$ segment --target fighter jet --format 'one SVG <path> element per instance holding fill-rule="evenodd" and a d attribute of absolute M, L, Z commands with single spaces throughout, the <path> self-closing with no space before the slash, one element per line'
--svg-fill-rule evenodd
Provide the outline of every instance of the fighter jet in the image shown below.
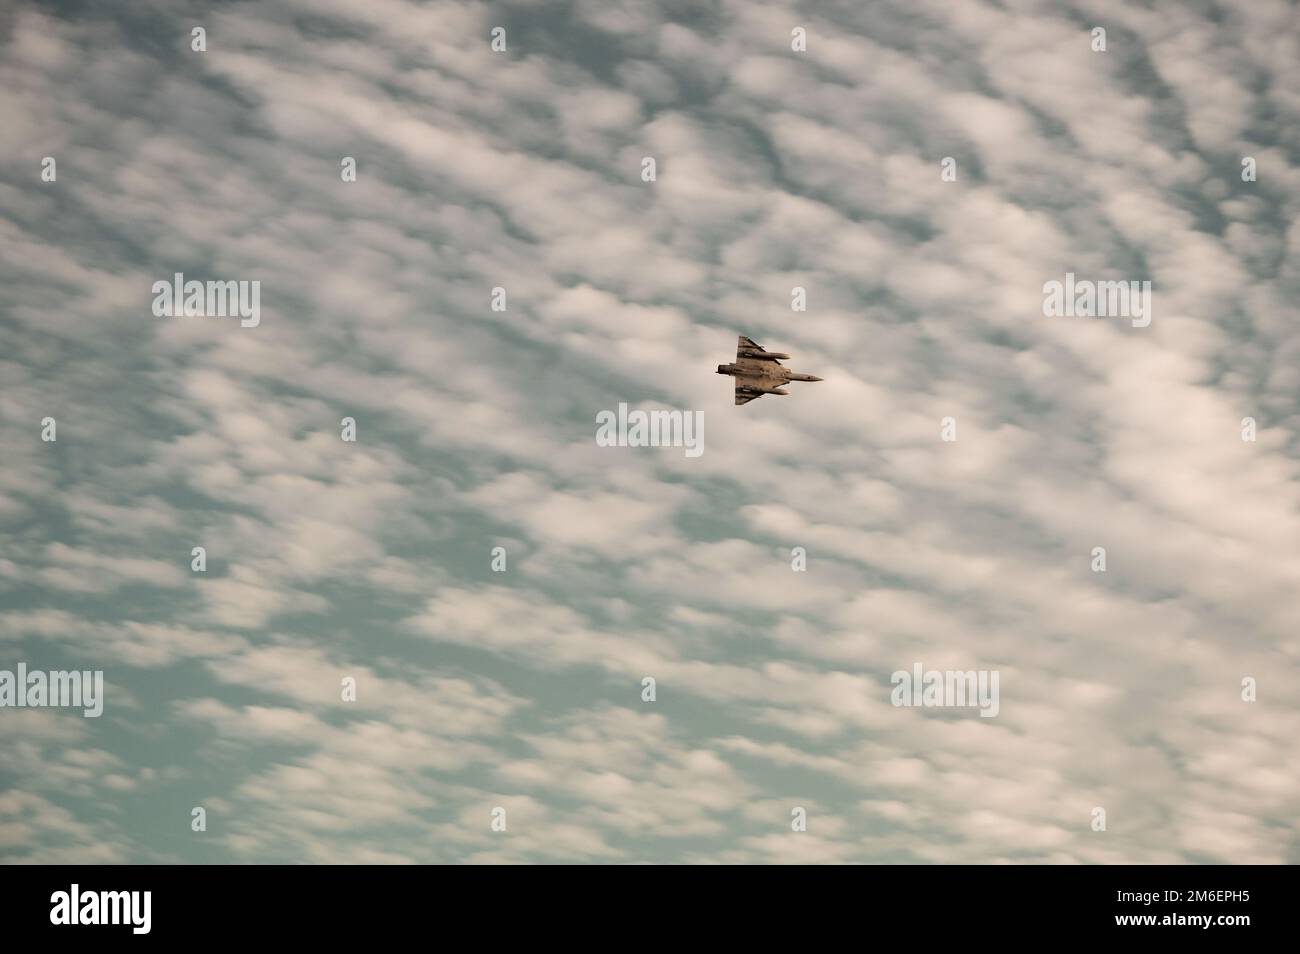
<path fill-rule="evenodd" d="M 735 405 L 739 406 L 767 394 L 786 395 L 790 393 L 781 386 L 791 381 L 816 382 L 824 380 L 813 375 L 790 371 L 780 364 L 780 359 L 790 359 L 788 354 L 767 351 L 748 337 L 740 336 L 738 340 L 736 363 L 718 366 L 717 373 L 735 377 Z"/>

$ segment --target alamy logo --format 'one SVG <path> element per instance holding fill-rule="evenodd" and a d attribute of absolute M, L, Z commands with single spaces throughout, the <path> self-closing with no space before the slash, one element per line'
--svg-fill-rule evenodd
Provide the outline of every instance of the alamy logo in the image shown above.
<path fill-rule="evenodd" d="M 703 411 L 657 410 L 647 411 L 638 409 L 629 411 L 626 403 L 619 403 L 617 413 L 605 409 L 597 413 L 596 444 L 602 447 L 631 447 L 658 446 L 685 447 L 685 457 L 698 458 L 703 452 Z"/>
<path fill-rule="evenodd" d="M 73 883 L 69 891 L 54 892 L 51 896 L 50 923 L 56 925 L 131 925 L 135 934 L 148 934 L 151 929 L 151 891 L 80 891 L 79 884 Z"/>
<path fill-rule="evenodd" d="M 895 687 L 891 694 L 891 703 L 897 707 L 980 707 L 980 717 L 995 717 L 999 711 L 999 671 L 952 671 L 924 670 L 920 662 L 914 664 L 913 671 L 895 671 L 890 678 Z"/>
<path fill-rule="evenodd" d="M 260 323 L 260 281 L 185 281 L 182 273 L 175 273 L 172 283 L 162 280 L 153 283 L 152 290 L 155 295 L 151 310 L 156 317 L 241 317 L 240 327 L 257 327 Z"/>
<path fill-rule="evenodd" d="M 84 718 L 98 718 L 103 712 L 103 671 L 52 671 L 28 670 L 25 663 L 19 663 L 16 671 L 0 670 L 0 707 L 67 707 L 82 708 Z"/>
<path fill-rule="evenodd" d="M 1043 312 L 1046 317 L 1123 317 L 1132 319 L 1132 326 L 1146 328 L 1151 322 L 1151 281 L 1108 281 L 1096 282 L 1089 280 L 1076 281 L 1074 272 L 1067 272 L 1064 283 L 1054 280 L 1046 282 L 1042 288 L 1044 296 Z"/>

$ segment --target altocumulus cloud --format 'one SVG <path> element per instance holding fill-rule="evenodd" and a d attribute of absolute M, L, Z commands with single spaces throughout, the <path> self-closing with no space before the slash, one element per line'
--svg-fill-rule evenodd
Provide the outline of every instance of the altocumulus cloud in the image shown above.
<path fill-rule="evenodd" d="M 1300 688 L 1296 685 L 1300 520 L 1296 437 L 1300 62 L 1294 4 L 1256 0 L 1210 20 L 1187 4 L 924 3 L 817 6 L 723 0 L 687 17 L 678 3 L 160 3 L 85 11 L 22 3 L 0 15 L 0 384 L 0 649 L 36 669 L 105 669 L 105 715 L 0 710 L 0 856 L 8 860 L 175 861 L 1296 862 Z M 593 415 L 622 403 L 703 411 L 708 453 L 597 448 Z M 738 409 L 716 375 L 740 332 L 791 353 L 824 384 Z M 912 667 L 1001 672 L 999 716 L 891 707 L 889 676 Z M 1067 274 L 1153 283 L 1152 324 L 1043 316 L 1042 285 Z M 179 273 L 197 280 L 260 281 L 260 324 L 153 316 L 151 285 Z"/>

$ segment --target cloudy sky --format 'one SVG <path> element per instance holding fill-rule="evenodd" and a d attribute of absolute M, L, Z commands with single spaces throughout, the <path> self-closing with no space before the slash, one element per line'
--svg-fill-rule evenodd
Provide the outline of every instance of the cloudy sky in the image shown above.
<path fill-rule="evenodd" d="M 105 711 L 0 708 L 0 858 L 14 862 L 588 862 L 1163 863 L 1300 861 L 1300 413 L 1300 13 L 1286 0 L 1178 2 L 611 0 L 491 3 L 323 0 L 35 4 L 21 1 L 0 17 L 0 668 L 104 670 Z M 1000 673 L 999 713 L 891 706 L 890 674 L 916 665 Z M 619 404 L 702 412 L 705 450 L 597 447 L 596 414 Z M 1152 282 L 1152 322 L 1043 315 L 1043 284 L 1065 277 Z M 259 280 L 262 322 L 153 315 L 154 281 Z M 788 365 L 826 378 L 739 408 L 715 366 L 733 359 L 737 333 L 794 356 Z M 192 547 L 207 549 L 207 572 L 191 572 Z"/>

